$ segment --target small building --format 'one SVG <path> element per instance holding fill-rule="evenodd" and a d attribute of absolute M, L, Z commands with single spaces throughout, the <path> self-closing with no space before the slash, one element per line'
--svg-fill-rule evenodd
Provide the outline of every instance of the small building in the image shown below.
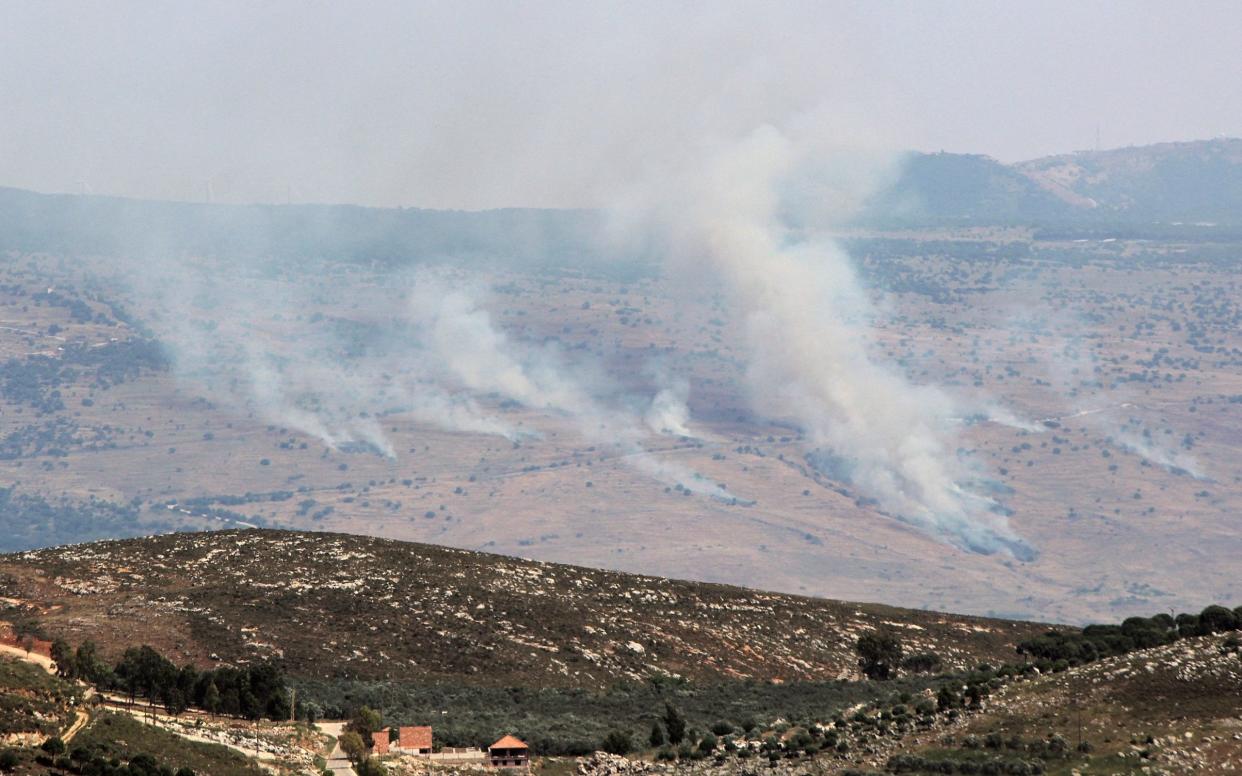
<path fill-rule="evenodd" d="M 385 755 L 389 753 L 390 739 L 390 733 L 388 729 L 372 732 L 372 747 L 375 755 Z"/>
<path fill-rule="evenodd" d="M 488 748 L 490 765 L 494 767 L 529 767 L 529 748 L 527 744 L 512 735 L 506 735 Z"/>
<path fill-rule="evenodd" d="M 428 726 L 401 726 L 398 730 L 398 747 L 403 753 L 410 754 L 431 755 L 433 743 L 432 727 Z"/>

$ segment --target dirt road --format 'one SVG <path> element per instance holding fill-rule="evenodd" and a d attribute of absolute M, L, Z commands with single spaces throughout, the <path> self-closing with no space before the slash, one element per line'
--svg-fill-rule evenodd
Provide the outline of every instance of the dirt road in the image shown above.
<path fill-rule="evenodd" d="M 13 656 L 23 661 L 37 664 L 44 668 L 48 673 L 54 673 L 55 669 L 54 663 L 49 657 L 33 652 L 28 653 L 24 648 L 4 644 L 0 644 L 0 654 L 5 654 Z"/>
<path fill-rule="evenodd" d="M 77 709 L 75 721 L 71 725 L 61 736 L 62 741 L 66 744 L 70 743 L 76 735 L 90 720 L 90 716 L 88 712 L 82 709 Z"/>

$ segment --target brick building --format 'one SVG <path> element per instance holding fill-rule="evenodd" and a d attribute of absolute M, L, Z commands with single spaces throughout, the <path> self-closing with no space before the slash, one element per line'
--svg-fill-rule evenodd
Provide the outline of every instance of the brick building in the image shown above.
<path fill-rule="evenodd" d="M 379 755 L 385 755 L 389 753 L 390 738 L 390 734 L 388 729 L 372 732 L 372 746 L 374 754 Z"/>
<path fill-rule="evenodd" d="M 428 726 L 403 726 L 398 728 L 398 747 L 403 753 L 428 755 L 432 754 L 432 728 Z"/>

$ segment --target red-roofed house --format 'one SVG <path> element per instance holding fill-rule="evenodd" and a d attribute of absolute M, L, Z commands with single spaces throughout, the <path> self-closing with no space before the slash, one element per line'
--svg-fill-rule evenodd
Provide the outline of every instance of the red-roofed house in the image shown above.
<path fill-rule="evenodd" d="M 529 749 L 527 744 L 512 735 L 506 735 L 489 747 L 489 754 L 490 764 L 494 767 L 529 767 Z"/>
<path fill-rule="evenodd" d="M 406 753 L 431 755 L 432 751 L 432 728 L 428 726 L 403 726 L 399 728 L 398 747 Z"/>
<path fill-rule="evenodd" d="M 384 755 L 389 753 L 390 738 L 390 734 L 388 729 L 372 732 L 372 745 L 374 754 L 379 755 Z"/>

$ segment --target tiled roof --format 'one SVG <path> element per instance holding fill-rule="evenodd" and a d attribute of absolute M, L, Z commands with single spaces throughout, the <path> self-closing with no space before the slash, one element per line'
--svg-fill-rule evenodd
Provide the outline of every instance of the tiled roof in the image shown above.
<path fill-rule="evenodd" d="M 399 746 L 404 749 L 432 749 L 432 728 L 428 726 L 404 726 L 399 728 Z"/>
<path fill-rule="evenodd" d="M 527 749 L 528 745 L 519 739 L 511 735 L 506 735 L 489 747 L 489 749 Z"/>

